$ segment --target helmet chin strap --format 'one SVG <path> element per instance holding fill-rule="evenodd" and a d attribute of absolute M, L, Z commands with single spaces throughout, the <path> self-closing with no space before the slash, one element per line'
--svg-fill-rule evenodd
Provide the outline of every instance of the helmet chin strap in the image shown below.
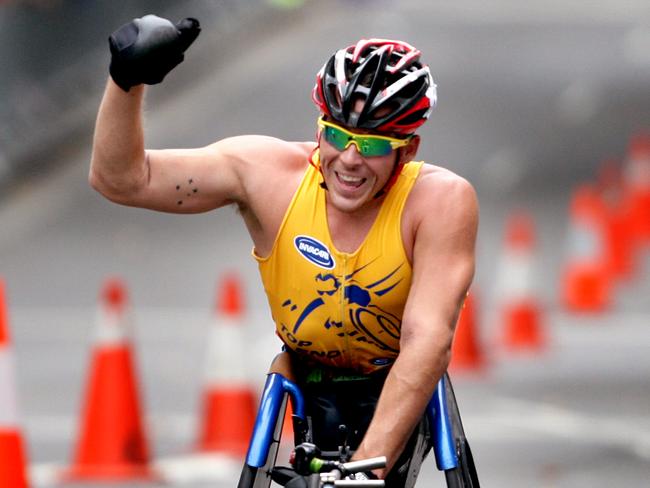
<path fill-rule="evenodd" d="M 320 147 L 320 139 L 316 139 L 319 141 L 316 146 L 311 152 L 308 158 L 309 164 L 319 171 L 323 180 L 320 184 L 320 187 L 327 190 L 327 186 L 324 180 L 324 177 L 320 163 L 319 153 Z"/>
<path fill-rule="evenodd" d="M 395 183 L 401 172 L 404 165 L 401 161 L 400 154 L 401 148 L 399 148 L 396 153 L 396 160 L 394 166 L 393 171 L 389 179 L 382 189 L 381 189 L 375 194 L 373 198 L 376 199 L 386 194 Z"/>

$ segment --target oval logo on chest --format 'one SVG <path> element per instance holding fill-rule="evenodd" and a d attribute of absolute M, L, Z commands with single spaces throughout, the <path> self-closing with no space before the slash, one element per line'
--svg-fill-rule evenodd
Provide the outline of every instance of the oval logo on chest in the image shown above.
<path fill-rule="evenodd" d="M 294 240 L 294 244 L 298 252 L 310 262 L 320 267 L 327 269 L 333 269 L 335 265 L 335 262 L 326 245 L 311 237 L 307 236 L 297 236 Z"/>

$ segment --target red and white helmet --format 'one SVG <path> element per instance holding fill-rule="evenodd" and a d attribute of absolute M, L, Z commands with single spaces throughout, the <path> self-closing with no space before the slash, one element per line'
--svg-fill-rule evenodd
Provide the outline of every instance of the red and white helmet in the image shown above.
<path fill-rule="evenodd" d="M 428 67 L 420 62 L 420 51 L 406 42 L 378 39 L 362 39 L 357 44 L 337 51 L 325 64 L 318 73 L 312 93 L 312 99 L 324 114 L 347 127 L 369 129 L 388 133 L 411 134 L 428 119 L 430 113 L 436 102 L 436 87 Z"/>

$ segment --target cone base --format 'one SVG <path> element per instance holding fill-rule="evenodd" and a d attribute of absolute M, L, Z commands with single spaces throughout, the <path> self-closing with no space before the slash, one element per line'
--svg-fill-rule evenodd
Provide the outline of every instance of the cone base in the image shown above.
<path fill-rule="evenodd" d="M 201 433 L 197 448 L 200 451 L 221 452 L 240 456 L 247 452 L 256 414 L 256 400 L 253 391 L 246 387 L 238 387 L 209 392 L 204 395 L 204 417 L 205 421 L 201 429 Z"/>
<path fill-rule="evenodd" d="M 68 482 L 89 482 L 93 481 L 108 482 L 153 482 L 162 480 L 161 475 L 148 466 L 118 465 L 83 465 L 79 466 L 75 466 L 62 473 L 61 477 L 61 481 Z"/>
<path fill-rule="evenodd" d="M 634 193 L 631 197 L 631 204 L 632 210 L 631 214 L 632 228 L 633 235 L 640 244 L 650 244 L 650 190 L 641 190 Z"/>
<path fill-rule="evenodd" d="M 485 366 L 485 360 L 481 357 L 469 357 L 465 358 L 457 356 L 451 361 L 449 368 L 452 372 L 456 373 L 473 372 L 477 372 L 483 370 Z"/>
<path fill-rule="evenodd" d="M 606 235 L 607 249 L 606 269 L 611 279 L 625 281 L 632 281 L 636 274 L 637 263 L 636 262 L 637 245 L 633 238 L 633 233 L 631 229 L 626 215 L 619 211 L 613 211 L 609 218 Z"/>
<path fill-rule="evenodd" d="M 469 372 L 482 370 L 486 364 L 485 358 L 479 345 L 474 331 L 470 333 L 459 328 L 457 337 L 453 340 L 451 361 L 449 365 L 449 369 L 455 372 Z"/>
<path fill-rule="evenodd" d="M 582 264 L 584 265 L 576 265 L 570 268 L 565 271 L 562 301 L 564 306 L 568 311 L 594 313 L 606 311 L 610 305 L 610 284 L 606 273 L 602 267 L 598 265 Z"/>
<path fill-rule="evenodd" d="M 504 313 L 504 344 L 507 349 L 511 351 L 523 351 L 536 352 L 542 350 L 545 345 L 545 338 L 542 332 L 539 318 L 540 314 L 539 307 L 533 303 L 522 303 L 518 305 L 513 305 L 505 308 Z"/>
<path fill-rule="evenodd" d="M 18 432 L 4 430 L 0 429 L 0 487 L 23 488 L 27 488 L 28 486 L 26 471 L 26 461 L 23 447 L 22 438 Z"/>
<path fill-rule="evenodd" d="M 477 372 L 483 369 L 485 365 L 484 357 L 480 343 L 478 329 L 476 325 L 475 308 L 475 298 L 473 293 L 469 293 L 464 303 L 460 313 L 455 334 L 452 345 L 452 351 L 449 369 L 455 373 L 468 373 Z"/>

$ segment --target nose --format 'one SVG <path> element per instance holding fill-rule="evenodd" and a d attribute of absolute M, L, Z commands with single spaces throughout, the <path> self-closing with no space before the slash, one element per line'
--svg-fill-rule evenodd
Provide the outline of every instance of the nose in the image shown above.
<path fill-rule="evenodd" d="M 350 142 L 348 146 L 340 153 L 339 159 L 344 163 L 352 165 L 353 164 L 358 164 L 362 158 L 356 145 L 354 142 Z"/>

